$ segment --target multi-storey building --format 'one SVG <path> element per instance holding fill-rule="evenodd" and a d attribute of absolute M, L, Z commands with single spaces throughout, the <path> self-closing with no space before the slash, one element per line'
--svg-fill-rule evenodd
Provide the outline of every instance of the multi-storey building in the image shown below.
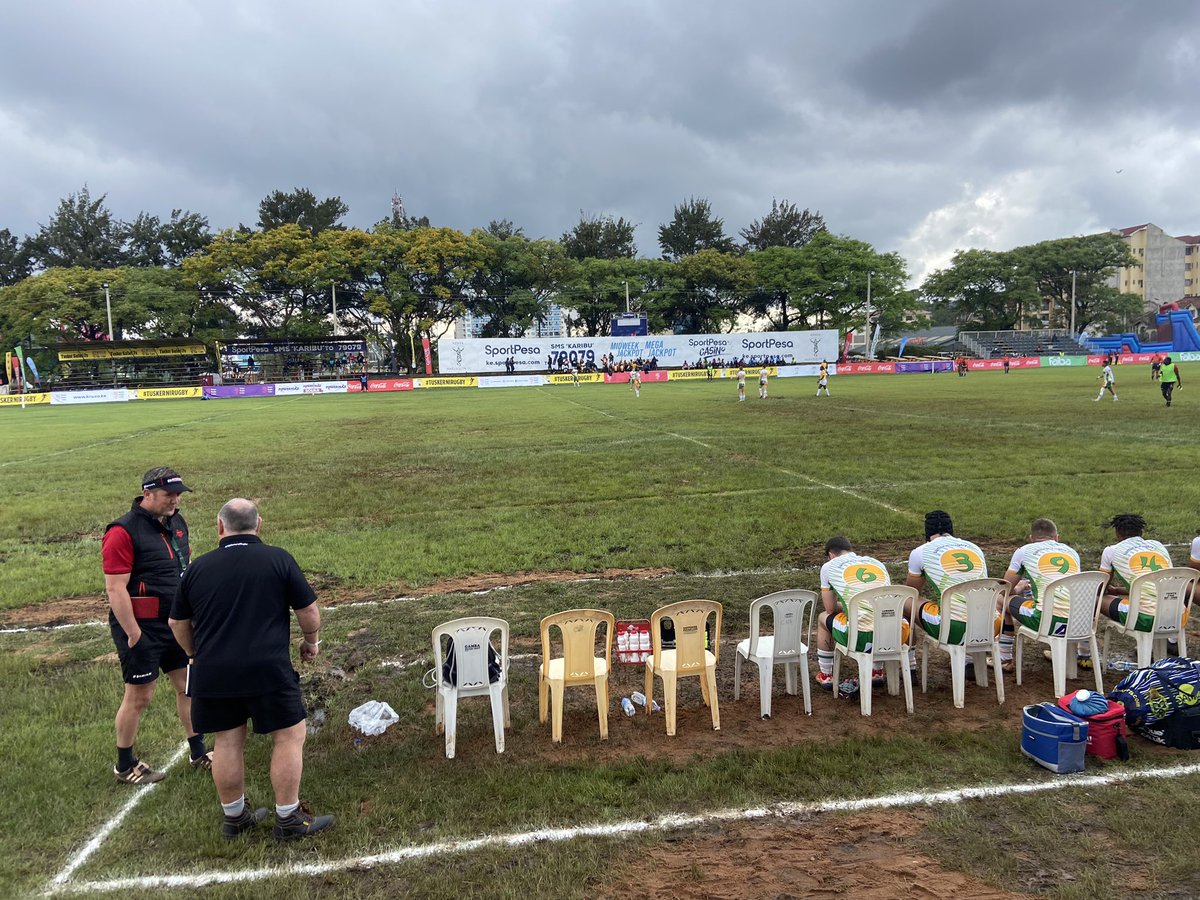
<path fill-rule="evenodd" d="M 1124 240 L 1135 260 L 1133 265 L 1120 268 L 1109 283 L 1121 292 L 1140 296 L 1147 311 L 1158 308 L 1161 304 L 1176 301 L 1185 296 L 1200 294 L 1200 236 L 1173 237 L 1154 224 L 1148 224 L 1112 230 Z"/>
<path fill-rule="evenodd" d="M 561 337 L 565 335 L 562 309 L 557 303 L 549 303 L 545 317 L 525 330 L 525 337 Z M 467 312 L 455 322 L 453 337 L 458 338 L 479 338 L 484 328 L 491 319 L 486 316 L 477 316 Z"/>

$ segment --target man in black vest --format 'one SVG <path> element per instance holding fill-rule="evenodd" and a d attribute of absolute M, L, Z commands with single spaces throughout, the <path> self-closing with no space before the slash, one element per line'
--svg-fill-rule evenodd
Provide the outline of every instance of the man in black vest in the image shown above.
<path fill-rule="evenodd" d="M 262 522 L 254 502 L 239 498 L 228 501 L 217 516 L 219 547 L 197 559 L 184 576 L 171 611 L 170 625 L 180 644 L 193 659 L 189 683 L 194 720 L 199 727 L 215 733 L 213 778 L 224 813 L 222 836 L 231 839 L 255 827 L 268 814 L 265 808 L 255 809 L 246 802 L 244 791 L 244 753 L 248 720 L 253 721 L 255 733 L 271 735 L 273 744 L 270 772 L 276 802 L 274 836 L 281 840 L 313 834 L 333 825 L 333 816 L 313 816 L 299 801 L 307 714 L 289 652 L 291 614 L 294 610 L 304 636 L 299 646 L 300 660 L 312 660 L 319 652 L 320 617 L 315 595 L 293 557 L 284 549 L 267 545 L 257 537 Z"/>
<path fill-rule="evenodd" d="M 212 757 L 205 747 L 203 736 L 192 730 L 189 698 L 185 695 L 187 656 L 174 637 L 167 621 L 182 575 L 191 559 L 187 525 L 178 510 L 180 494 L 190 490 L 175 470 L 159 466 L 144 473 L 141 496 L 135 499 L 129 512 L 108 525 L 102 543 L 102 562 L 108 600 L 110 629 L 122 667 L 124 694 L 116 716 L 117 763 L 113 771 L 118 782 L 137 785 L 158 782 L 165 776 L 134 756 L 133 745 L 143 713 L 150 703 L 160 671 L 167 673 L 176 690 L 177 713 L 187 735 L 193 768 L 210 770 Z"/>

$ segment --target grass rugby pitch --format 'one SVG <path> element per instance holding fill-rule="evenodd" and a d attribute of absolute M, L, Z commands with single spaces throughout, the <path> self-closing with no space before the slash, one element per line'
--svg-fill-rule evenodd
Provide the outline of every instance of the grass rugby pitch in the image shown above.
<path fill-rule="evenodd" d="M 822 541 L 843 532 L 900 576 L 928 508 L 950 510 L 958 533 L 984 546 L 992 574 L 1000 574 L 1035 516 L 1049 515 L 1092 567 L 1109 537 L 1100 524 L 1118 511 L 1140 511 L 1181 563 L 1200 524 L 1200 482 L 1194 477 L 1197 413 L 1186 390 L 1167 411 L 1144 366 L 1117 371 L 1120 402 L 1093 403 L 1098 384 L 1092 369 L 833 378 L 833 398 L 814 399 L 815 379 L 774 379 L 769 400 L 738 403 L 733 382 L 647 384 L 638 400 L 623 386 L 598 385 L 200 402 L 174 401 L 0 411 L 0 618 L 6 627 L 98 621 L 104 615 L 98 544 L 104 525 L 126 508 L 146 467 L 174 464 L 196 490 L 184 502 L 197 554 L 215 546 L 215 511 L 235 494 L 259 500 L 266 539 L 292 550 L 328 607 L 324 659 L 303 671 L 310 707 L 326 709 L 328 723 L 309 741 L 304 796 L 340 818 L 332 833 L 300 847 L 277 847 L 264 837 L 228 846 L 215 835 L 219 816 L 210 782 L 176 766 L 70 877 L 68 891 L 129 878 L 220 875 L 209 896 L 259 896 L 265 885 L 228 874 L 271 868 L 271 883 L 299 896 L 618 895 L 747 896 L 833 892 L 891 896 L 910 883 L 962 896 L 1200 893 L 1187 835 L 1195 829 L 1197 776 L 868 813 L 826 813 L 449 853 L 356 871 L 337 868 L 314 877 L 294 868 L 479 836 L 756 806 L 1048 779 L 1017 751 L 1020 706 L 1051 697 L 1048 663 L 1036 662 L 1002 708 L 987 690 L 968 687 L 966 710 L 953 710 L 944 660 L 933 658 L 930 689 L 909 718 L 897 698 L 880 697 L 871 720 L 817 692 L 811 719 L 778 685 L 773 719 L 760 722 L 754 671 L 744 672 L 743 700 L 732 702 L 732 653 L 753 597 L 785 587 L 815 587 Z M 617 667 L 608 742 L 600 743 L 588 692 L 569 692 L 563 745 L 554 748 L 536 716 L 535 659 L 513 661 L 513 728 L 501 757 L 492 749 L 486 703 L 463 701 L 457 760 L 446 761 L 432 727 L 432 695 L 421 687 L 431 627 L 457 615 L 487 612 L 510 620 L 515 654 L 534 654 L 538 619 L 556 610 L 597 605 L 622 616 L 645 616 L 662 603 L 701 595 L 726 603 L 720 686 L 722 732 L 710 731 L 695 686 L 682 687 L 678 736 L 665 739 L 661 718 L 624 719 L 616 701 L 640 684 L 640 670 Z M 23 825 L 0 830 L 0 895 L 35 895 L 131 796 L 108 776 L 119 675 L 106 628 L 86 626 L 0 635 L 0 784 Z M 164 765 L 180 738 L 169 696 L 160 692 L 143 724 L 138 752 Z M 345 713 L 368 698 L 388 700 L 402 720 L 382 737 L 355 744 Z M 1097 773 L 1190 763 L 1188 756 L 1135 741 L 1130 765 L 1089 765 Z M 266 742 L 250 741 L 248 796 L 267 803 Z M 155 893 L 149 882 L 134 882 L 133 895 Z M 1136 825 L 1169 820 L 1171 833 Z"/>

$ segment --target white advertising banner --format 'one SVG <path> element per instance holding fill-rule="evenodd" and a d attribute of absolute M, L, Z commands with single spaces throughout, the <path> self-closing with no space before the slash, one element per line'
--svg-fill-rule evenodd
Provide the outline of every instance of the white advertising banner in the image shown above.
<path fill-rule="evenodd" d="M 126 402 L 129 400 L 129 390 L 124 388 L 112 389 L 79 390 L 73 391 L 54 391 L 50 396 L 51 405 L 69 405 L 95 403 Z"/>
<path fill-rule="evenodd" d="M 563 364 L 584 367 L 590 363 L 599 368 L 604 354 L 619 361 L 656 358 L 660 367 L 673 368 L 702 359 L 745 360 L 781 357 L 785 363 L 815 363 L 837 360 L 839 335 L 836 330 L 765 332 L 700 335 L 663 335 L 591 338 L 534 338 L 444 339 L 438 343 L 439 372 L 443 374 L 483 373 L 496 374 L 505 372 L 505 361 L 511 357 L 517 371 L 541 371 L 558 368 Z"/>
<path fill-rule="evenodd" d="M 508 376 L 482 376 L 478 378 L 478 387 L 483 388 L 525 386 L 544 386 L 547 382 L 547 378 L 542 375 L 512 375 Z"/>
<path fill-rule="evenodd" d="M 312 382 L 278 383 L 274 384 L 274 392 L 276 396 L 296 395 L 307 395 L 346 393 L 348 389 L 346 381 L 329 381 L 327 382 Z"/>

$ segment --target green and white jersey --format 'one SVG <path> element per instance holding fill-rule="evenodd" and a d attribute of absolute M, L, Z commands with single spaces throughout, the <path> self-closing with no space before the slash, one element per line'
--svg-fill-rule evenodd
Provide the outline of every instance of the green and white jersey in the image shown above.
<path fill-rule="evenodd" d="M 847 611 L 849 600 L 858 593 L 868 588 L 891 584 L 886 567 L 877 559 L 849 551 L 826 562 L 822 567 L 820 573 L 821 588 L 833 590 L 843 611 Z"/>
<path fill-rule="evenodd" d="M 1172 563 L 1167 549 L 1162 543 L 1139 536 L 1128 538 L 1103 550 L 1099 570 L 1112 574 L 1114 580 L 1127 590 L 1134 579 L 1139 575 L 1172 567 Z"/>
<path fill-rule="evenodd" d="M 970 580 L 988 577 L 983 551 L 974 543 L 949 535 L 942 535 L 919 546 L 911 552 L 908 565 L 908 574 L 924 576 L 937 600 L 948 587 Z"/>
<path fill-rule="evenodd" d="M 1057 579 L 1081 572 L 1080 556 L 1074 549 L 1057 540 L 1042 540 L 1024 545 L 1015 551 L 1009 565 L 1009 570 L 1028 580 L 1036 605 L 1044 605 L 1048 587 Z M 1069 598 L 1055 595 L 1053 599 L 1054 606 L 1053 615 L 1065 619 L 1069 613 Z M 1066 594 L 1065 590 L 1058 594 Z"/>

